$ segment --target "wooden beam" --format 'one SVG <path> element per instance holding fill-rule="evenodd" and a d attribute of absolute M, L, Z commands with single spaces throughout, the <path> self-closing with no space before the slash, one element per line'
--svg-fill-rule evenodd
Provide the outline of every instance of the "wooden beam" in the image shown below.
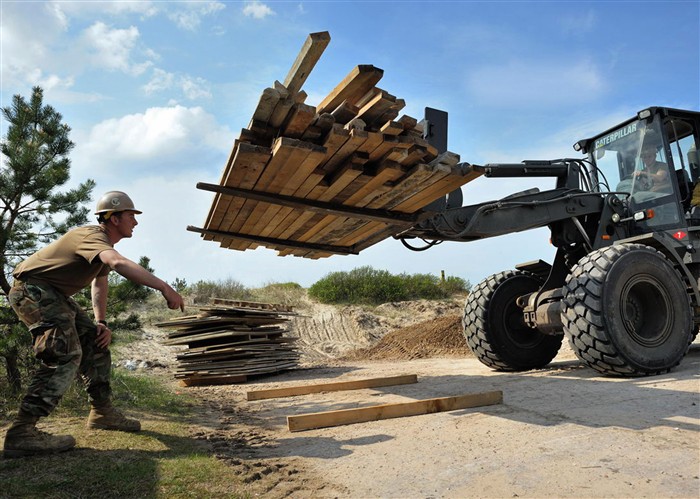
<path fill-rule="evenodd" d="M 503 401 L 503 391 L 492 391 L 451 397 L 428 399 L 404 403 L 389 404 L 359 408 L 313 413 L 287 417 L 288 429 L 293 432 L 317 428 L 322 428 L 371 421 L 448 411 L 476 407 L 499 404 Z"/>
<path fill-rule="evenodd" d="M 286 206 L 322 214 L 335 214 L 365 220 L 376 221 L 408 226 L 414 225 L 427 218 L 434 216 L 434 212 L 418 212 L 409 214 L 405 213 L 387 211 L 379 209 L 373 210 L 337 204 L 311 199 L 300 199 L 289 196 L 267 193 L 253 190 L 241 189 L 200 182 L 195 185 L 197 189 L 220 193 L 225 195 L 243 197 L 247 199 Z M 345 168 L 338 172 L 337 176 L 330 188 L 340 184 L 338 190 L 347 185 L 360 174 L 356 171 L 356 166 L 352 161 L 348 161 Z M 336 193 L 332 190 L 330 197 Z"/>
<path fill-rule="evenodd" d="M 335 110 L 346 99 L 349 104 L 353 105 L 369 91 L 380 80 L 383 75 L 383 70 L 370 65 L 359 65 L 354 68 L 330 93 L 317 107 L 318 114 Z"/>
<path fill-rule="evenodd" d="M 179 385 L 185 387 L 194 386 L 217 385 L 229 384 L 244 383 L 248 380 L 246 375 L 231 375 L 227 376 L 216 376 L 190 377 L 179 380 Z"/>
<path fill-rule="evenodd" d="M 245 398 L 250 401 L 294 396 L 325 392 L 353 390 L 369 388 L 400 385 L 417 383 L 417 374 L 388 377 L 356 380 L 316 384 L 312 385 L 292 386 L 274 389 L 248 391 Z"/>
<path fill-rule="evenodd" d="M 325 31 L 310 34 L 305 41 L 303 46 L 284 81 L 284 85 L 292 95 L 299 92 L 315 65 L 328 45 L 331 38 L 329 32 Z"/>
<path fill-rule="evenodd" d="M 258 236 L 225 231 L 204 229 L 188 225 L 187 230 L 191 232 L 196 232 L 202 234 L 207 234 L 220 237 L 240 240 L 248 242 L 253 242 L 265 245 L 280 246 L 308 250 L 318 250 L 338 254 L 358 254 L 350 247 L 343 247 L 327 245 L 322 245 L 307 243 L 300 243 L 293 241 Z"/>

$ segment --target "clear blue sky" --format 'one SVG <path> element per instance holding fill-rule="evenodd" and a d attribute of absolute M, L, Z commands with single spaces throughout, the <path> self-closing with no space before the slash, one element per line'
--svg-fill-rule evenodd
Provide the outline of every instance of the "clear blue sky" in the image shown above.
<path fill-rule="evenodd" d="M 570 145 L 654 105 L 700 110 L 700 1 L 447 1 L 265 1 L 116 2 L 1 0 L 1 100 L 4 107 L 16 93 L 28 96 L 34 84 L 45 88 L 45 102 L 55 107 L 73 130 L 72 177 L 75 183 L 92 177 L 97 183 L 95 197 L 112 188 L 127 191 L 143 213 L 133 239 L 120 242 L 116 249 L 134 260 L 148 255 L 158 275 L 168 280 L 235 279 L 252 287 L 272 282 L 295 281 L 307 286 L 329 272 L 367 265 L 393 272 L 449 273 L 476 282 L 488 275 L 529 260 L 554 256 L 545 229 L 470 243 L 446 243 L 423 253 L 412 252 L 390 239 L 356 256 L 338 256 L 316 261 L 278 256 L 267 249 L 243 252 L 225 250 L 185 230 L 187 225 L 203 226 L 213 195 L 194 188 L 197 182 L 218 182 L 235 137 L 248 123 L 262 89 L 284 79 L 308 33 L 329 30 L 332 40 L 304 87 L 308 104 L 315 105 L 357 64 L 372 64 L 385 70 L 379 86 L 407 101 L 406 113 L 420 119 L 425 105 L 449 111 L 449 149 L 471 164 L 578 156 Z M 480 179 L 462 188 L 469 203 L 493 199 L 539 184 L 528 181 Z"/>

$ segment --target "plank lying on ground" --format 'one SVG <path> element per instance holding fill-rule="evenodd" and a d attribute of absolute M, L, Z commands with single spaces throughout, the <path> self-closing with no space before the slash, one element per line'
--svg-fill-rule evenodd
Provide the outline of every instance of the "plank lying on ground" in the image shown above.
<path fill-rule="evenodd" d="M 293 396 L 324 392 L 335 391 L 354 390 L 359 389 L 417 383 L 417 375 L 406 375 L 358 380 L 336 382 L 311 385 L 293 386 L 274 389 L 248 391 L 245 398 L 250 401 Z"/>
<path fill-rule="evenodd" d="M 216 377 L 212 376 L 208 377 L 200 378 L 191 377 L 179 380 L 179 386 L 188 386 L 211 385 L 242 383 L 247 382 L 247 376 L 243 375 L 232 375 L 228 376 L 222 376 Z"/>
<path fill-rule="evenodd" d="M 287 417 L 288 429 L 293 432 L 317 428 L 322 428 L 364 422 L 440 412 L 476 407 L 499 404 L 503 401 L 503 391 L 492 391 L 451 397 L 437 398 L 403 403 L 389 404 L 359 408 L 306 414 Z"/>

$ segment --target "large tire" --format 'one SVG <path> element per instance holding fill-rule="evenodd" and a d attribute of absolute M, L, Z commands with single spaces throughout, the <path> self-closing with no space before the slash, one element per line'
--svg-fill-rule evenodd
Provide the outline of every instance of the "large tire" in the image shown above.
<path fill-rule="evenodd" d="M 622 244 L 597 250 L 580 260 L 567 278 L 561 315 L 564 328 L 572 348 L 580 359 L 601 374 L 623 376 L 640 376 L 664 373 L 680 363 L 692 342 L 694 327 L 690 299 L 681 275 L 661 253 L 647 246 L 636 244 Z"/>
<path fill-rule="evenodd" d="M 541 368 L 550 363 L 561 347 L 563 335 L 546 335 L 528 326 L 523 320 L 523 310 L 515 304 L 518 297 L 538 290 L 542 283 L 534 274 L 522 271 L 506 271 L 491 276 L 481 282 L 470 293 L 465 305 L 463 320 L 464 334 L 470 348 L 478 360 L 487 366 L 500 371 L 520 371 Z"/>

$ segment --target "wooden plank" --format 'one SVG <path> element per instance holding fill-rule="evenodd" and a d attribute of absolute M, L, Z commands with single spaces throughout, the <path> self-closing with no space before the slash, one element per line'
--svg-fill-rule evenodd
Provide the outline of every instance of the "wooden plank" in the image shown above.
<path fill-rule="evenodd" d="M 239 144 L 228 175 L 223 185 L 247 188 L 252 188 L 259 177 L 264 167 L 271 157 L 272 153 L 271 149 L 253 145 L 242 143 Z M 218 229 L 225 226 L 231 222 L 235 216 L 236 211 L 242 204 L 243 200 L 238 199 L 234 200 L 229 197 L 223 197 L 217 204 L 215 208 L 217 213 L 221 214 L 221 218 L 217 220 L 212 219 L 206 228 Z"/>
<path fill-rule="evenodd" d="M 432 166 L 420 164 L 415 166 L 407 176 L 391 189 L 368 203 L 367 207 L 374 208 L 390 208 L 406 198 L 421 190 L 423 185 L 428 185 L 434 181 L 447 175 L 450 171 L 449 167 L 442 165 Z M 367 237 L 369 233 L 383 230 L 387 224 L 376 222 L 368 222 L 356 219 L 349 219 L 344 223 L 336 228 L 319 241 L 334 241 L 335 245 L 350 246 L 360 239 Z"/>
<path fill-rule="evenodd" d="M 277 104 L 269 120 L 269 124 L 272 128 L 277 129 L 282 127 L 286 121 L 294 104 L 294 100 L 290 97 L 285 98 L 287 99 L 281 99 Z"/>
<path fill-rule="evenodd" d="M 264 89 L 251 119 L 251 123 L 254 121 L 259 121 L 264 123 L 268 122 L 275 107 L 281 98 L 280 92 L 272 87 Z"/>
<path fill-rule="evenodd" d="M 216 304 L 225 308 L 232 307 L 236 309 L 268 310 L 275 313 L 282 312 L 293 312 L 293 306 L 276 303 L 259 302 L 245 301 L 221 298 L 214 298 L 211 302 L 215 306 L 202 307 L 208 310 L 216 308 Z"/>
<path fill-rule="evenodd" d="M 373 132 L 367 132 L 367 138 L 364 143 L 358 146 L 357 152 L 370 154 L 381 144 L 385 137 L 381 133 Z"/>
<path fill-rule="evenodd" d="M 270 192 L 275 192 L 284 195 L 292 195 L 305 179 L 306 180 L 318 165 L 322 158 L 325 154 L 320 155 L 319 152 L 325 149 L 316 145 L 317 149 L 308 149 L 304 151 L 300 150 L 291 155 L 285 168 L 286 172 L 281 172 L 270 187 Z M 269 234 L 274 226 L 274 219 L 283 207 L 276 204 L 267 204 L 261 203 L 260 206 L 265 206 L 265 211 L 260 215 L 259 219 L 250 233 L 257 235 Z"/>
<path fill-rule="evenodd" d="M 380 132 L 387 135 L 398 135 L 404 132 L 404 128 L 401 123 L 393 121 L 387 121 L 379 130 Z"/>
<path fill-rule="evenodd" d="M 277 237 L 280 231 L 284 230 L 300 212 L 290 207 L 281 207 L 269 222 L 265 228 L 261 233 L 262 236 L 269 237 Z M 303 194 L 303 198 L 324 179 L 325 173 L 322 169 L 317 168 L 307 175 L 303 182 L 294 193 L 295 196 Z M 323 158 L 316 157 L 315 164 L 318 165 Z"/>
<path fill-rule="evenodd" d="M 308 96 L 305 91 L 302 90 L 291 96 L 296 104 L 304 104 Z"/>
<path fill-rule="evenodd" d="M 275 229 L 271 232 L 270 237 L 281 239 L 286 239 L 285 235 L 291 225 L 298 219 L 302 217 L 311 217 L 313 213 L 302 210 L 284 207 L 277 216 L 281 217 L 280 221 Z M 308 177 L 295 193 L 295 197 L 305 197 L 322 182 L 326 174 L 321 168 L 317 168 Z"/>
<path fill-rule="evenodd" d="M 380 127 L 385 123 L 392 120 L 396 119 L 398 116 L 400 111 L 404 108 L 406 104 L 404 99 L 397 99 L 384 114 L 377 118 L 375 122 L 375 126 Z"/>
<path fill-rule="evenodd" d="M 325 179 L 328 185 L 318 186 L 312 190 L 308 197 L 310 199 L 315 199 L 330 202 L 364 171 L 364 166 L 368 160 L 367 155 L 362 153 L 353 153 L 334 171 L 329 174 Z"/>
<path fill-rule="evenodd" d="M 297 140 L 284 137 L 280 137 L 275 142 L 272 149 L 272 157 L 256 181 L 252 189 L 262 191 L 266 191 L 269 185 L 275 178 L 280 169 L 288 159 L 292 152 L 298 149 L 303 142 Z M 235 218 L 229 226 L 230 227 L 221 229 L 231 232 L 240 232 L 247 233 L 256 220 L 251 220 L 250 215 L 258 207 L 258 202 L 253 200 L 244 200 L 244 201 Z"/>
<path fill-rule="evenodd" d="M 414 165 L 404 179 L 399 181 L 389 192 L 368 204 L 368 208 L 378 208 L 389 207 L 393 201 L 407 197 L 407 192 L 411 192 L 411 196 L 416 190 L 420 190 L 426 180 L 430 178 L 435 172 L 435 168 L 442 168 L 441 166 L 435 167 L 423 164 Z"/>
<path fill-rule="evenodd" d="M 342 204 L 359 207 L 364 207 L 375 197 L 382 193 L 382 186 L 388 182 L 397 180 L 407 172 L 397 163 L 388 161 L 381 164 L 372 178 L 362 189 L 357 191 Z"/>
<path fill-rule="evenodd" d="M 336 123 L 345 124 L 347 123 L 357 116 L 359 109 L 355 106 L 349 104 L 347 100 L 345 100 L 340 104 L 330 113 L 334 118 Z"/>
<path fill-rule="evenodd" d="M 375 122 L 385 113 L 389 110 L 396 101 L 396 97 L 383 90 L 379 89 L 379 91 L 358 111 L 357 116 L 365 121 L 370 126 L 376 126 Z"/>
<path fill-rule="evenodd" d="M 365 121 L 359 118 L 354 118 L 348 122 L 344 127 L 347 130 L 351 131 L 355 130 L 360 131 L 365 131 L 366 125 Z"/>
<path fill-rule="evenodd" d="M 283 135 L 292 138 L 298 139 L 302 137 L 305 132 L 314 120 L 316 116 L 316 111 L 314 107 L 306 104 L 295 104 L 292 109 L 289 120 L 284 129 Z"/>
<path fill-rule="evenodd" d="M 401 124 L 404 130 L 410 130 L 414 129 L 417 125 L 418 122 L 417 119 L 407 115 L 403 115 L 396 121 L 400 124 Z"/>
<path fill-rule="evenodd" d="M 379 162 L 385 154 L 393 148 L 406 148 L 410 147 L 410 144 L 400 142 L 398 137 L 386 135 L 382 135 L 383 139 L 382 141 L 373 151 L 369 152 L 370 157 L 369 160 L 371 162 Z"/>
<path fill-rule="evenodd" d="M 404 211 L 410 213 L 423 207 L 442 196 L 444 196 L 456 189 L 480 176 L 480 174 L 467 169 L 463 171 L 461 176 L 456 176 L 450 175 L 437 182 L 431 186 L 398 204 L 392 208 L 399 211 Z M 343 240 L 336 241 L 336 244 L 349 246 L 356 244 L 359 251 L 363 250 L 376 243 L 394 235 L 402 229 L 384 224 L 369 223 L 362 230 L 355 233 Z"/>
<path fill-rule="evenodd" d="M 275 193 L 281 193 L 282 190 L 289 191 L 288 183 L 291 179 L 298 171 L 301 165 L 303 165 L 308 156 L 313 153 L 317 153 L 324 150 L 324 148 L 305 141 L 297 141 L 288 145 L 291 149 L 289 154 L 284 159 L 277 172 L 276 171 L 265 189 L 266 192 Z M 257 186 L 255 191 L 260 191 Z M 274 160 L 274 155 L 270 163 Z M 307 168 L 307 172 L 312 170 Z"/>
<path fill-rule="evenodd" d="M 366 155 L 355 153 L 346 160 L 341 167 L 324 179 L 328 185 L 319 185 L 310 192 L 307 199 L 326 201 L 332 201 L 345 190 L 364 172 L 364 165 L 367 161 Z M 317 219 L 324 216 L 308 212 L 309 216 Z"/>
<path fill-rule="evenodd" d="M 309 34 L 302 47 L 295 61 L 285 79 L 284 84 L 292 95 L 300 91 L 303 85 L 329 43 L 331 38 L 329 32 L 323 31 Z"/>
<path fill-rule="evenodd" d="M 226 376 L 211 376 L 195 377 L 197 376 L 188 377 L 179 381 L 179 385 L 185 387 L 194 386 L 217 385 L 244 383 L 248 380 L 246 375 L 228 375 Z"/>
<path fill-rule="evenodd" d="M 337 108 L 344 100 L 348 100 L 349 103 L 353 105 L 372 88 L 383 77 L 383 70 L 370 65 L 359 65 L 352 69 L 348 75 L 339 83 L 317 107 L 318 113 L 330 112 Z"/>
<path fill-rule="evenodd" d="M 342 391 L 409 384 L 417 383 L 417 374 L 365 379 L 358 380 L 343 381 L 310 385 L 292 386 L 274 389 L 256 390 L 246 392 L 246 399 L 250 401 L 294 396 L 325 392 Z"/>
<path fill-rule="evenodd" d="M 389 181 L 397 179 L 404 174 L 399 165 L 394 163 L 378 171 L 374 177 L 369 178 L 365 186 L 359 189 L 342 204 L 363 207 L 376 198 L 391 189 L 387 186 L 382 185 Z M 352 218 L 333 216 L 329 215 L 319 223 L 319 228 L 315 230 L 315 235 L 309 239 L 309 242 L 338 239 L 338 235 L 348 230 L 342 227 L 357 220 Z"/>
<path fill-rule="evenodd" d="M 492 391 L 451 397 L 445 397 L 421 400 L 404 403 L 388 404 L 359 408 L 313 413 L 287 417 L 288 430 L 292 432 L 350 424 L 441 412 L 499 404 L 503 402 L 503 391 Z"/>
<path fill-rule="evenodd" d="M 329 186 L 317 186 L 309 193 L 308 198 L 323 201 L 330 201 L 356 178 L 363 173 L 363 166 L 367 161 L 366 157 L 361 156 L 357 154 L 353 154 L 334 174 Z M 284 230 L 280 236 L 281 239 L 291 239 L 296 240 L 295 236 L 303 234 L 310 228 L 317 216 L 314 212 L 304 211 L 301 215 L 292 220 L 288 227 Z"/>
<path fill-rule="evenodd" d="M 322 113 L 317 115 L 311 125 L 307 130 L 302 137 L 303 140 L 316 140 L 326 135 L 331 129 L 335 123 L 334 117 L 329 113 Z"/>
<path fill-rule="evenodd" d="M 439 181 L 400 203 L 393 208 L 399 211 L 415 211 L 416 206 L 424 207 L 440 197 L 444 196 L 466 184 L 479 177 L 481 173 L 472 171 L 466 172 L 462 170 L 460 174 L 452 174 L 445 177 Z M 457 167 L 451 167 L 456 170 L 461 170 Z"/>
<path fill-rule="evenodd" d="M 357 129 L 352 129 L 349 133 L 343 144 L 322 164 L 322 168 L 327 172 L 333 172 L 337 169 L 339 165 L 346 161 L 369 137 L 368 133 Z M 367 155 L 367 160 L 369 160 L 369 155 Z"/>
<path fill-rule="evenodd" d="M 370 223 L 357 219 L 349 219 L 314 216 L 310 214 L 304 214 L 292 223 L 296 230 L 286 232 L 281 238 L 289 238 L 300 241 L 317 242 L 323 241 L 325 243 L 332 241 L 337 242 L 340 246 L 353 244 L 347 240 L 357 240 L 368 237 L 370 233 L 382 230 L 387 226 L 381 223 Z M 431 165 L 418 164 L 414 167 L 405 178 L 389 190 L 369 200 L 367 206 L 373 208 L 383 208 L 395 204 L 419 191 L 422 187 L 438 180 L 450 172 L 450 168 L 441 164 Z M 291 253 L 299 256 L 303 255 L 303 250 L 297 250 Z M 407 151 L 398 149 L 399 154 Z"/>
<path fill-rule="evenodd" d="M 263 144 L 269 147 L 274 139 L 278 134 L 278 130 L 269 125 L 267 121 L 252 120 L 250 124 L 249 123 L 249 128 L 256 138 L 258 142 Z"/>

